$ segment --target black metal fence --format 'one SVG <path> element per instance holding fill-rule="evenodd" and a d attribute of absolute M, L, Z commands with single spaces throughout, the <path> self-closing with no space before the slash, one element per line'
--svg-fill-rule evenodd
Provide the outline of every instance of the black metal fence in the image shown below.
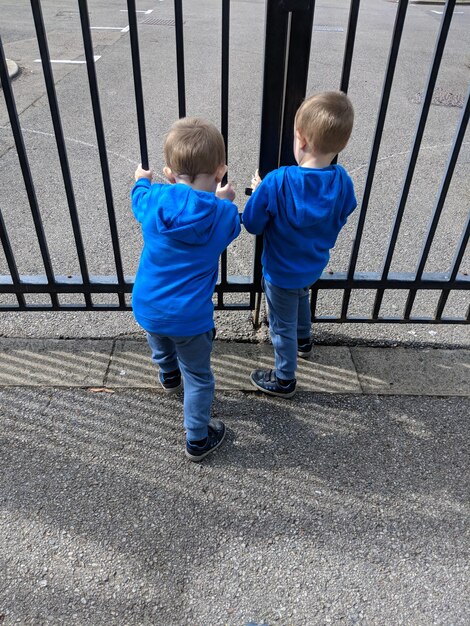
<path fill-rule="evenodd" d="M 348 267 L 342 272 L 323 274 L 312 289 L 311 308 L 313 321 L 341 322 L 434 323 L 469 323 L 470 307 L 459 317 L 443 316 L 450 292 L 470 289 L 470 278 L 459 271 L 470 234 L 470 216 L 456 245 L 450 272 L 428 273 L 424 271 L 446 199 L 449 187 L 470 116 L 470 87 L 467 93 L 416 271 L 409 273 L 393 273 L 390 269 L 428 116 L 456 0 L 448 0 L 444 8 L 426 87 L 422 99 L 421 109 L 388 245 L 381 270 L 367 273 L 356 271 L 357 264 L 407 10 L 409 0 L 399 0 L 393 34 L 372 144 L 362 202 Z M 80 276 L 64 277 L 54 273 L 7 67 L 3 46 L 0 38 L 0 75 L 3 92 L 45 273 L 41 276 L 20 276 L 3 217 L 0 211 L 0 236 L 10 275 L 0 276 L 0 294 L 14 294 L 18 304 L 0 304 L 2 311 L 51 310 L 129 310 L 125 295 L 132 291 L 133 279 L 124 276 L 94 59 L 87 0 L 78 0 L 82 35 L 116 274 L 103 277 L 90 275 L 84 248 L 51 64 L 40 0 L 30 0 L 53 126 L 80 269 Z M 264 72 L 259 167 L 262 176 L 279 165 L 294 163 L 292 151 L 294 115 L 306 92 L 315 5 L 315 0 L 267 0 Z M 227 270 L 227 253 L 222 254 L 220 280 L 216 287 L 216 309 L 252 309 L 258 318 L 261 293 L 261 264 L 262 238 L 258 237 L 255 244 L 252 277 L 230 277 Z M 148 169 L 148 153 L 135 0 L 127 0 L 137 119 L 142 165 Z M 220 125 L 228 148 L 230 0 L 222 0 L 221 120 Z M 179 116 L 186 115 L 183 0 L 174 0 L 176 54 Z M 341 78 L 338 88 L 348 91 L 360 4 L 360 0 L 351 0 Z M 340 315 L 332 316 L 317 315 L 318 293 L 325 290 L 343 291 Z M 403 315 L 391 317 L 380 314 L 385 290 L 404 290 L 407 294 Z M 433 316 L 425 317 L 412 315 L 415 298 L 423 289 L 441 293 Z M 371 312 L 360 316 L 348 314 L 351 296 L 357 290 L 375 290 L 375 298 Z M 93 301 L 93 294 L 118 294 L 118 304 L 101 304 Z M 29 304 L 24 297 L 28 294 L 47 294 L 51 304 Z M 82 294 L 83 302 L 73 305 L 60 303 L 59 294 Z M 225 294 L 245 294 L 250 302 L 241 304 L 228 303 Z"/>

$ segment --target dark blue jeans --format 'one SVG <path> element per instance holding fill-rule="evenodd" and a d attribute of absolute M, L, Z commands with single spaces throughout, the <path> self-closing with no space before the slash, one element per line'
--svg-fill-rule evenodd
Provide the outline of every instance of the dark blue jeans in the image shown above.
<path fill-rule="evenodd" d="M 164 374 L 179 369 L 182 373 L 184 384 L 184 425 L 188 440 L 202 440 L 208 435 L 208 424 L 210 420 L 215 383 L 210 363 L 213 340 L 213 329 L 199 335 L 186 337 L 162 336 L 152 333 L 147 333 L 147 339 L 152 351 L 152 359 Z"/>
<path fill-rule="evenodd" d="M 297 366 L 297 339 L 310 337 L 311 325 L 311 317 L 309 299 L 309 287 L 297 289 L 288 289 L 277 287 L 264 279 L 263 284 L 268 307 L 268 314 L 270 333 L 275 353 L 275 365 L 276 375 L 281 379 L 287 380 L 294 379 Z"/>

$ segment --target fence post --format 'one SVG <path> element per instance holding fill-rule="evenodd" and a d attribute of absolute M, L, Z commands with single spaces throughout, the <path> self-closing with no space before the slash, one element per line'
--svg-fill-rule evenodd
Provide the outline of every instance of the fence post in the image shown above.
<path fill-rule="evenodd" d="M 266 9 L 263 90 L 259 166 L 259 171 L 261 178 L 280 165 L 292 163 L 293 124 L 295 113 L 305 95 L 308 73 L 310 47 L 315 0 L 268 0 Z M 263 242 L 262 236 L 257 236 L 255 244 L 254 266 L 253 277 L 256 293 L 256 299 L 253 321 L 255 327 L 259 325 L 259 320 L 261 301 L 261 280 L 262 276 L 261 261 Z"/>

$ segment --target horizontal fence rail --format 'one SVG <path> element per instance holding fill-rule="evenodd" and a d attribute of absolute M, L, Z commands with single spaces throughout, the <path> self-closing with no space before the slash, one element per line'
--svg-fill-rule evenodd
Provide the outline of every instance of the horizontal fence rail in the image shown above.
<path fill-rule="evenodd" d="M 391 267 L 403 220 L 455 7 L 456 0 L 447 0 L 442 15 L 415 131 L 387 247 L 383 252 L 383 265 L 378 271 L 358 272 L 357 267 L 396 70 L 409 1 L 398 0 L 395 19 L 370 151 L 361 203 L 347 267 L 341 272 L 325 272 L 312 287 L 311 302 L 312 322 L 463 324 L 470 322 L 470 305 L 460 316 L 444 314 L 451 294 L 470 291 L 470 278 L 461 268 L 470 235 L 470 221 L 468 217 L 459 240 L 454 243 L 453 257 L 449 271 L 425 272 L 467 129 L 470 115 L 470 86 L 456 127 L 415 272 L 392 272 Z M 87 0 L 76 0 L 104 195 L 115 274 L 102 276 L 90 274 L 67 151 L 40 0 L 29 0 L 44 78 L 45 89 L 60 166 L 71 230 L 79 267 L 80 275 L 63 275 L 54 271 L 13 90 L 7 67 L 3 44 L 0 36 L 0 76 L 3 95 L 42 263 L 39 275 L 22 275 L 19 270 L 18 256 L 0 206 L 0 239 L 4 255 L 6 275 L 0 276 L 0 294 L 13 298 L 7 302 L 0 301 L 0 311 L 95 311 L 129 310 L 134 276 L 125 276 L 97 77 Z M 265 21 L 265 47 L 259 152 L 259 170 L 262 177 L 277 167 L 296 163 L 292 151 L 294 115 L 306 93 L 316 0 L 266 0 Z M 254 240 L 252 276 L 233 276 L 228 273 L 227 250 L 221 256 L 219 281 L 215 288 L 214 305 L 219 310 L 252 310 L 257 323 L 260 314 L 262 271 L 261 262 L 263 239 L 257 236 Z M 141 164 L 149 170 L 144 90 L 139 43 L 139 19 L 135 0 L 127 0 L 129 47 Z M 231 1 L 222 0 L 218 19 L 221 29 L 220 101 L 220 128 L 225 141 L 227 161 L 229 165 L 230 57 Z M 174 0 L 175 74 L 178 116 L 183 118 L 187 113 L 185 63 L 185 13 L 183 0 Z M 349 13 L 339 85 L 330 86 L 348 93 L 354 61 L 356 34 L 361 8 L 360 0 L 350 0 Z M 392 289 L 404 294 L 402 312 L 393 316 L 381 314 L 385 296 Z M 319 294 L 336 291 L 341 296 L 337 315 L 324 315 L 319 309 Z M 412 314 L 418 295 L 425 291 L 437 294 L 433 315 Z M 353 296 L 373 292 L 373 302 L 362 305 L 360 314 L 350 313 Z M 115 295 L 115 302 L 98 302 L 93 298 L 102 294 Z M 77 295 L 76 303 L 62 303 L 60 296 Z M 40 295 L 46 297 L 43 303 L 27 300 Z"/>

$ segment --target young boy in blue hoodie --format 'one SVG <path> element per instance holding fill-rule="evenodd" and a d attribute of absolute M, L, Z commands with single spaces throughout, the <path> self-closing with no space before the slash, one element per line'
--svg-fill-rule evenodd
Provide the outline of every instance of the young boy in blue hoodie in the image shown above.
<path fill-rule="evenodd" d="M 288 398 L 295 395 L 297 356 L 307 358 L 312 351 L 309 288 L 320 276 L 328 262 L 330 250 L 334 247 L 339 233 L 357 204 L 352 181 L 343 166 L 331 164 L 333 158 L 346 146 L 352 130 L 354 114 L 350 99 L 343 92 L 324 92 L 306 99 L 298 110 L 295 119 L 294 155 L 298 165 L 279 168 L 269 173 L 262 181 L 256 173 L 252 186 L 255 190 L 246 205 L 243 215 L 243 224 L 250 233 L 265 236 L 262 258 L 263 270 L 263 285 L 267 302 L 270 331 L 275 354 L 275 370 L 256 370 L 251 373 L 251 380 L 254 386 L 267 394 Z"/>
<path fill-rule="evenodd" d="M 159 380 L 166 393 L 177 393 L 184 379 L 184 424 L 186 432 L 186 454 L 192 461 L 199 462 L 222 443 L 226 432 L 223 422 L 209 418 L 214 392 L 214 381 L 210 361 L 214 331 L 212 296 L 217 279 L 219 255 L 240 233 L 238 210 L 232 202 L 236 194 L 230 184 L 221 187 L 220 183 L 226 172 L 224 139 L 215 126 L 198 118 L 183 118 L 173 124 L 166 138 L 164 147 L 165 163 L 164 173 L 171 184 L 151 184 L 152 172 L 138 167 L 135 173 L 136 182 L 131 193 L 133 213 L 142 226 L 144 244 L 133 292 L 133 310 L 136 321 L 146 330 L 153 360 L 160 367 Z"/>

